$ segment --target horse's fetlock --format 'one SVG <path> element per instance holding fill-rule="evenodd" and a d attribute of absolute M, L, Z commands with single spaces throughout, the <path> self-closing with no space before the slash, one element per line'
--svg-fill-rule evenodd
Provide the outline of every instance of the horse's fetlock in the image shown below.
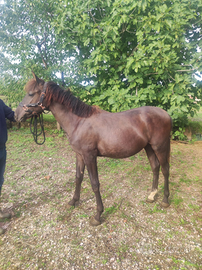
<path fill-rule="evenodd" d="M 158 191 L 159 190 L 156 189 L 152 190 L 149 196 L 148 195 L 148 199 L 151 201 L 154 201 L 154 198 Z"/>

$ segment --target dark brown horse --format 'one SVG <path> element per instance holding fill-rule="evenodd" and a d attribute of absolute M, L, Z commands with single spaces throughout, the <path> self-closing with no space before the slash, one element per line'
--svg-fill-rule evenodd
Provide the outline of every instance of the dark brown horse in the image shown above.
<path fill-rule="evenodd" d="M 66 133 L 72 148 L 76 153 L 76 188 L 72 199 L 68 204 L 73 207 L 80 198 L 80 191 L 84 173 L 85 165 L 87 168 L 92 187 L 96 197 L 97 207 L 97 212 L 95 216 L 91 218 L 90 224 L 95 226 L 101 223 L 100 217 L 103 211 L 103 205 L 100 193 L 100 186 L 98 177 L 97 162 L 97 156 L 103 156 L 113 158 L 126 158 L 134 155 L 144 148 L 146 151 L 153 173 L 153 180 L 152 189 L 147 201 L 153 202 L 154 198 L 157 193 L 160 165 L 164 178 L 164 196 L 162 204 L 163 207 L 169 207 L 168 199 L 169 195 L 169 166 L 170 144 L 170 135 L 172 128 L 172 121 L 167 112 L 160 108 L 147 106 L 116 113 L 112 113 L 102 110 L 97 107 L 88 105 L 78 99 L 69 91 L 62 90 L 56 83 L 52 82 L 45 83 L 43 80 L 34 75 L 34 79 L 28 82 L 25 87 L 26 95 L 16 110 L 15 114 L 17 122 L 25 120 L 34 114 L 38 115 L 42 113 L 44 109 L 50 110 L 63 129 Z"/>

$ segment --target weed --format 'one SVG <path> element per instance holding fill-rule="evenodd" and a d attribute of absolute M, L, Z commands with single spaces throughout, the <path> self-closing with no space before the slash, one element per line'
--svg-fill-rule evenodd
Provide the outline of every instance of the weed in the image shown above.
<path fill-rule="evenodd" d="M 104 264 L 104 265 L 109 261 L 105 259 L 103 261 L 102 259 L 102 264 Z"/>
<path fill-rule="evenodd" d="M 86 214 L 77 214 L 77 217 L 82 218 L 88 218 L 88 215 Z"/>
<path fill-rule="evenodd" d="M 23 260 L 24 262 L 25 258 L 24 256 L 20 256 L 19 258 L 22 262 Z"/>
<path fill-rule="evenodd" d="M 137 154 L 137 159 L 141 161 L 143 160 L 143 157 L 139 154 Z"/>
<path fill-rule="evenodd" d="M 17 210 L 19 211 L 15 211 L 15 217 L 19 218 L 21 215 L 21 210 Z"/>
<path fill-rule="evenodd" d="M 172 260 L 175 264 L 180 265 L 180 268 L 181 269 L 185 270 L 188 268 L 186 267 L 182 267 L 181 265 L 184 264 L 184 266 L 188 266 L 189 268 L 187 269 L 190 269 L 190 267 L 197 269 L 201 269 L 199 268 L 200 266 L 198 264 L 192 263 L 183 258 L 181 259 L 176 259 L 175 257 L 171 257 Z M 171 268 L 174 269 L 179 269 L 179 268 Z"/>
<path fill-rule="evenodd" d="M 189 184 L 193 181 L 189 179 L 188 179 L 186 175 L 184 175 L 180 178 L 180 182 L 186 183 L 187 185 L 191 185 Z"/>
<path fill-rule="evenodd" d="M 10 269 L 11 263 L 9 260 L 7 263 L 3 265 L 3 269 L 8 270 L 6 269 Z"/>
<path fill-rule="evenodd" d="M 200 210 L 200 206 L 199 205 L 189 204 L 188 205 L 189 208 L 195 210 L 193 211 L 197 211 Z"/>
<path fill-rule="evenodd" d="M 130 221 L 132 219 L 130 215 L 129 217 L 125 212 L 122 211 L 120 217 L 125 220 Z"/>
<path fill-rule="evenodd" d="M 184 225 L 186 223 L 184 219 L 182 217 L 180 220 L 180 225 Z"/>
<path fill-rule="evenodd" d="M 107 165 L 111 168 L 117 167 L 120 166 L 121 162 L 119 159 L 109 159 L 107 163 Z"/>
<path fill-rule="evenodd" d="M 119 209 L 119 205 L 118 204 L 114 204 L 116 205 L 109 207 L 105 209 L 104 215 L 109 215 L 113 214 Z"/>
<path fill-rule="evenodd" d="M 176 138 L 174 139 L 183 140 L 181 141 L 186 140 L 187 140 L 187 136 L 183 133 L 185 133 L 185 128 L 181 128 L 180 126 L 179 130 L 178 130 L 174 132 L 172 137 L 174 138 L 172 139 Z"/>
<path fill-rule="evenodd" d="M 172 200 L 172 204 L 173 203 L 175 207 L 179 207 L 183 201 L 184 200 L 180 197 L 176 195 L 175 195 Z"/>
<path fill-rule="evenodd" d="M 127 244 L 123 243 L 119 244 L 119 245 L 117 249 L 117 254 L 120 260 L 121 258 L 121 260 L 124 259 L 125 255 L 129 248 L 129 246 Z"/>
<path fill-rule="evenodd" d="M 195 181 L 197 183 L 202 183 L 202 178 L 199 178 L 197 175 L 193 181 Z"/>
<path fill-rule="evenodd" d="M 151 214 L 158 213 L 166 213 L 166 210 L 162 209 L 156 204 L 155 204 L 153 208 L 154 209 L 149 209 L 149 213 Z"/>

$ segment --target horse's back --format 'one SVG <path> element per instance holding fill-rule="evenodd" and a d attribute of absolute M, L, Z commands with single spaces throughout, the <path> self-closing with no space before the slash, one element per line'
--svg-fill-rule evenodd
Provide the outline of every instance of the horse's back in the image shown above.
<path fill-rule="evenodd" d="M 123 127 L 128 124 L 133 126 L 138 130 L 146 131 L 150 133 L 154 133 L 152 132 L 158 133 L 163 132 L 164 134 L 169 133 L 169 135 L 172 128 L 172 120 L 168 113 L 164 110 L 162 108 L 150 106 L 144 106 L 142 107 L 136 108 L 129 110 L 116 113 L 111 113 L 103 111 L 103 119 L 109 119 L 104 121 L 106 122 L 110 122 L 111 126 L 118 125 L 120 122 Z"/>

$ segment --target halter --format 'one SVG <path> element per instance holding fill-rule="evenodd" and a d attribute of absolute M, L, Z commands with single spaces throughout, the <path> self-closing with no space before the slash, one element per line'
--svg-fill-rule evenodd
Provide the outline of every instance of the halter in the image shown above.
<path fill-rule="evenodd" d="M 45 141 L 45 135 L 43 121 L 43 116 L 44 110 L 47 108 L 42 105 L 44 98 L 46 94 L 47 82 L 44 85 L 43 90 L 41 93 L 39 101 L 37 103 L 33 103 L 25 105 L 22 102 L 18 105 L 21 106 L 26 111 L 24 112 L 28 112 L 32 113 L 30 124 L 30 131 L 32 134 L 34 138 L 34 140 L 38 145 L 42 145 Z M 29 110 L 29 108 L 33 108 L 36 107 L 41 107 L 42 111 L 38 113 L 35 112 L 31 110 Z M 43 140 L 42 142 L 38 142 L 38 137 L 42 134 L 43 136 Z M 38 131 L 37 127 L 38 121 L 37 123 L 38 119 L 41 128 L 42 129 Z"/>
<path fill-rule="evenodd" d="M 37 115 L 37 116 L 44 112 L 44 111 L 46 108 L 42 105 L 44 98 L 46 94 L 46 90 L 48 82 L 47 81 L 44 85 L 43 89 L 41 93 L 39 101 L 37 103 L 33 103 L 29 104 L 26 105 L 21 102 L 20 102 L 19 106 L 24 107 L 22 108 L 26 111 L 24 112 L 32 112 L 33 115 Z M 42 111 L 41 113 L 37 114 L 36 113 L 36 112 L 29 110 L 30 109 L 27 109 L 31 107 L 41 107 Z"/>

